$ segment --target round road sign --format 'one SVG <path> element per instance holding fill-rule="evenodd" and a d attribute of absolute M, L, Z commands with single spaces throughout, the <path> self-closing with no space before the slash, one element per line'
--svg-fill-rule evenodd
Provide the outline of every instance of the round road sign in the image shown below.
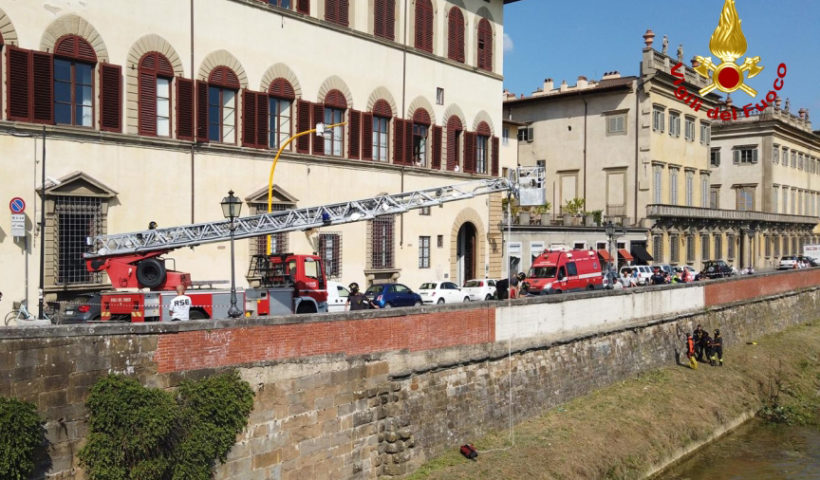
<path fill-rule="evenodd" d="M 20 214 L 24 212 L 26 206 L 25 202 L 22 198 L 18 197 L 14 197 L 10 200 L 9 207 L 13 214 Z"/>

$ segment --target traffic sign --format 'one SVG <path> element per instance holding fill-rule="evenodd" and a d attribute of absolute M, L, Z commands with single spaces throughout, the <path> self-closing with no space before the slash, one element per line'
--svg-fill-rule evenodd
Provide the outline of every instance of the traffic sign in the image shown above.
<path fill-rule="evenodd" d="M 25 221 L 25 214 L 11 214 L 11 233 L 13 237 L 22 237 L 26 236 Z"/>
<path fill-rule="evenodd" d="M 20 197 L 13 197 L 10 201 L 9 205 L 10 211 L 11 209 L 12 214 L 20 214 L 24 213 L 26 205 L 24 200 Z"/>

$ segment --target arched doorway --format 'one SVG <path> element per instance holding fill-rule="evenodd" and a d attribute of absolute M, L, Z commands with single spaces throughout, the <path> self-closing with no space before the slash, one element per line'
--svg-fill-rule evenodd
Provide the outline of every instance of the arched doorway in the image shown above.
<path fill-rule="evenodd" d="M 466 280 L 476 278 L 476 273 L 477 247 L 476 243 L 477 239 L 476 228 L 471 222 L 465 222 L 459 229 L 457 237 L 457 259 L 458 285 L 463 285 Z"/>

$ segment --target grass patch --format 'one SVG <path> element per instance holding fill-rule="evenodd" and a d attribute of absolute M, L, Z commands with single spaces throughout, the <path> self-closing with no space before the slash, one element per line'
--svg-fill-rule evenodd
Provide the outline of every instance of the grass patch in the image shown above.
<path fill-rule="evenodd" d="M 726 345 L 724 355 L 727 365 L 717 368 L 702 363 L 697 370 L 673 366 L 640 374 L 635 378 L 614 384 L 550 410 L 540 417 L 530 419 L 515 426 L 514 432 L 515 444 L 511 446 L 508 430 L 494 432 L 474 442 L 480 454 L 475 462 L 464 459 L 455 449 L 425 464 L 408 478 L 414 480 L 504 479 L 510 478 L 564 479 L 587 478 L 630 479 L 640 478 L 650 469 L 681 448 L 705 441 L 718 425 L 729 422 L 750 411 L 768 412 L 776 420 L 796 423 L 817 422 L 820 400 L 817 393 L 820 386 L 820 322 L 814 322 L 762 338 L 754 345 Z"/>

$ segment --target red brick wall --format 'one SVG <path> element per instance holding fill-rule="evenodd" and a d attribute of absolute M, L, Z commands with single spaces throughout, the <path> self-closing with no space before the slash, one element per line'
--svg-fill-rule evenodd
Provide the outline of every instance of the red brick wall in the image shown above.
<path fill-rule="evenodd" d="M 735 279 L 731 281 L 707 282 L 704 288 L 705 303 L 706 307 L 739 301 L 756 297 L 765 296 L 791 291 L 820 284 L 820 268 L 806 269 L 758 277 Z"/>
<path fill-rule="evenodd" d="M 159 373 L 219 367 L 244 363 L 326 354 L 343 353 L 353 355 L 404 349 L 419 350 L 493 342 L 495 338 L 495 308 L 490 306 L 477 309 L 457 310 L 392 317 L 354 320 L 285 324 L 163 334 L 159 337 L 154 359 Z"/>

